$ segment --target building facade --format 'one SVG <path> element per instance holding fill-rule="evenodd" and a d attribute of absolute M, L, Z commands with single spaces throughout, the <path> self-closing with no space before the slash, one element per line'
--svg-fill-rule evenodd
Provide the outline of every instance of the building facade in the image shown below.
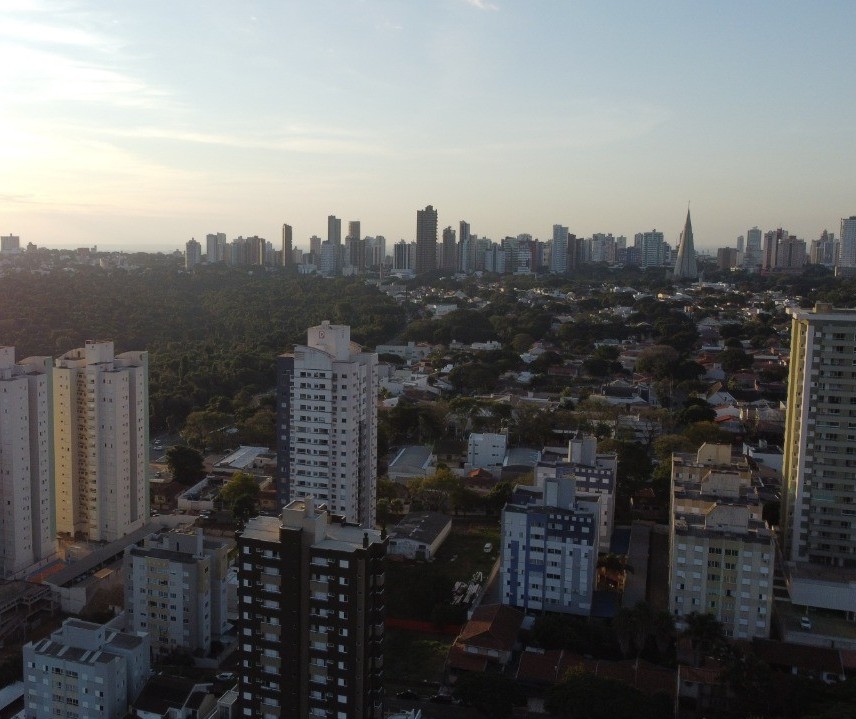
<path fill-rule="evenodd" d="M 52 557 L 56 551 L 53 480 L 53 456 L 51 370 L 52 359 L 47 357 L 30 357 L 16 364 L 14 347 L 0 347 L 0 579 L 21 577 L 27 570 Z"/>
<path fill-rule="evenodd" d="M 53 632 L 48 638 L 26 644 L 23 649 L 26 719 L 45 719 L 49 717 L 61 717 L 65 719 L 124 719 L 130 703 L 138 696 L 150 674 L 150 649 L 147 636 L 120 632 L 109 627 L 75 619 L 66 619 L 61 628 Z"/>
<path fill-rule="evenodd" d="M 437 269 L 438 212 L 429 204 L 425 209 L 417 211 L 416 242 L 416 252 L 414 270 L 416 274 L 432 271 Z"/>
<path fill-rule="evenodd" d="M 202 530 L 198 529 L 196 534 L 174 531 L 148 539 L 143 546 L 131 546 L 124 556 L 125 592 L 125 607 L 129 631 L 136 633 L 148 633 L 154 654 L 162 655 L 181 650 L 191 653 L 200 652 L 207 656 L 211 649 L 211 643 L 220 639 L 228 627 L 227 610 L 227 581 L 229 540 L 203 538 Z"/>
<path fill-rule="evenodd" d="M 56 528 L 59 533 L 92 541 L 113 541 L 143 526 L 149 516 L 148 465 L 149 455 L 148 432 L 148 352 L 127 352 L 116 356 L 111 341 L 87 341 L 84 347 L 70 351 L 56 359 L 52 374 L 56 508 Z"/>
<path fill-rule="evenodd" d="M 856 372 L 853 358 L 856 351 L 856 310 L 835 308 L 820 303 L 811 309 L 792 309 L 791 347 L 783 465 L 783 495 L 782 526 L 786 567 L 789 577 L 792 600 L 797 603 L 845 612 L 850 619 L 856 618 L 856 472 Z"/>
<path fill-rule="evenodd" d="M 239 715 L 259 719 L 303 719 L 307 717 L 332 717 L 336 719 L 381 719 L 383 715 L 383 655 L 385 604 L 384 592 L 386 540 L 377 532 L 346 524 L 310 498 L 289 503 L 280 517 L 257 517 L 250 520 L 238 538 L 239 615 L 237 625 L 241 666 Z"/>
<path fill-rule="evenodd" d="M 331 511 L 367 528 L 374 527 L 377 474 L 377 354 L 364 352 L 350 340 L 350 328 L 345 325 L 332 325 L 327 321 L 308 329 L 307 345 L 294 347 L 294 353 L 280 356 L 277 365 L 277 488 L 280 504 L 310 495 L 325 503 Z"/>
<path fill-rule="evenodd" d="M 193 238 L 186 243 L 185 256 L 185 270 L 191 270 L 202 262 L 202 248 L 200 243 Z"/>
<path fill-rule="evenodd" d="M 577 500 L 574 480 L 558 477 L 546 477 L 542 488 L 518 486 L 502 512 L 500 561 L 501 603 L 527 611 L 549 611 L 587 616 L 591 611 L 599 546 L 597 503 Z"/>
<path fill-rule="evenodd" d="M 775 543 L 773 532 L 762 518 L 763 503 L 758 495 L 758 488 L 745 458 L 732 459 L 730 446 L 703 444 L 696 454 L 674 454 L 672 461 L 672 508 L 670 516 L 670 584 L 669 607 L 679 629 L 685 624 L 684 618 L 693 612 L 711 614 L 722 623 L 726 636 L 737 639 L 769 636 L 771 624 Z"/>

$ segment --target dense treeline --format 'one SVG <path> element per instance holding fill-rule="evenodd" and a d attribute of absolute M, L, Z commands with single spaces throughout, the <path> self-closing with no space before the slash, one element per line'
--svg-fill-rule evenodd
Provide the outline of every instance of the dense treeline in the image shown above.
<path fill-rule="evenodd" d="M 33 354 L 58 356 L 90 339 L 112 339 L 118 352 L 145 349 L 150 352 L 150 397 L 152 430 L 179 428 L 192 409 L 223 408 L 237 398 L 242 402 L 273 387 L 275 356 L 306 340 L 306 328 L 325 319 L 352 326 L 352 339 L 368 347 L 392 338 L 405 327 L 404 311 L 385 295 L 361 281 L 346 279 L 327 279 L 221 266 L 204 268 L 192 275 L 180 271 L 177 258 L 171 257 L 150 263 L 144 271 L 109 270 L 85 267 L 40 274 L 25 272 L 0 277 L 0 345 L 14 345 L 19 359 Z"/>

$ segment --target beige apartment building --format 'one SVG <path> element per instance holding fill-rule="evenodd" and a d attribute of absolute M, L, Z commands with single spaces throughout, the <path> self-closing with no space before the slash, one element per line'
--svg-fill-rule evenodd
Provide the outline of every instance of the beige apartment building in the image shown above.
<path fill-rule="evenodd" d="M 762 518 L 762 504 L 747 461 L 742 457 L 731 457 L 731 446 L 704 444 L 696 454 L 674 454 L 672 461 L 672 509 L 670 517 L 670 588 L 669 607 L 679 628 L 685 624 L 685 617 L 693 612 L 711 614 L 723 624 L 726 636 L 737 639 L 768 637 L 770 633 L 775 549 L 773 532 Z"/>

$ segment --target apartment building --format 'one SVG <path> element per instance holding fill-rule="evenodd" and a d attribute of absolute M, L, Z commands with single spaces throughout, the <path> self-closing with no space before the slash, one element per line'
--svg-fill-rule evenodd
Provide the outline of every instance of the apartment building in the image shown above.
<path fill-rule="evenodd" d="M 110 627 L 76 619 L 66 619 L 61 628 L 53 632 L 48 638 L 26 644 L 23 649 L 26 719 L 43 719 L 58 717 L 65 719 L 124 719 L 131 702 L 138 696 L 150 674 L 150 648 L 147 636 L 120 632 Z"/>
<path fill-rule="evenodd" d="M 561 461 L 547 460 L 539 462 L 535 469 L 535 485 L 543 488 L 546 477 L 573 481 L 577 499 L 598 502 L 598 512 L 599 542 L 601 547 L 609 547 L 613 531 L 618 463 L 617 453 L 597 453 L 597 439 L 592 435 L 579 435 L 569 441 L 567 454 Z"/>
<path fill-rule="evenodd" d="M 148 517 L 148 352 L 129 352 L 115 356 L 113 341 L 87 341 L 84 347 L 70 351 L 56 359 L 52 375 L 53 392 L 56 516 L 57 531 L 64 535 L 96 541 L 113 541 L 143 526 Z"/>
<path fill-rule="evenodd" d="M 308 497 L 290 502 L 279 517 L 257 517 L 250 520 L 238 538 L 239 617 L 237 624 L 241 670 L 239 690 L 240 716 L 266 719 L 320 717 L 339 719 L 379 719 L 383 716 L 384 566 L 387 543 L 376 531 L 363 529 L 329 513 L 325 506 Z"/>
<path fill-rule="evenodd" d="M 786 568 L 793 603 L 841 612 L 851 621 L 856 616 L 856 455 L 856 310 L 835 308 L 819 302 L 813 309 L 788 309 L 792 317 L 791 344 L 783 464 L 783 508 L 781 522 Z"/>
<path fill-rule="evenodd" d="M 775 545 L 773 532 L 762 518 L 762 503 L 758 495 L 758 486 L 744 457 L 732 458 L 730 445 L 703 444 L 696 454 L 674 454 L 672 460 L 672 509 L 670 517 L 670 588 L 669 607 L 679 628 L 690 613 L 709 613 L 722 623 L 726 636 L 738 639 L 770 636 Z"/>
<path fill-rule="evenodd" d="M 295 346 L 293 353 L 280 356 L 277 363 L 277 492 L 281 506 L 292 500 L 311 496 L 324 503 L 332 513 L 344 515 L 348 521 L 370 528 L 374 527 L 377 474 L 377 354 L 362 351 L 359 345 L 350 341 L 350 326 L 325 323 L 309 328 L 307 344 Z"/>
<path fill-rule="evenodd" d="M 151 537 L 141 546 L 131 546 L 124 556 L 125 590 L 125 607 L 129 631 L 149 633 L 153 651 L 161 656 L 181 649 L 189 653 L 200 652 L 208 656 L 213 641 L 218 641 L 228 629 L 227 610 L 227 592 L 228 552 L 233 543 L 229 540 L 204 537 L 201 528 L 194 533 L 173 531 Z"/>
<path fill-rule="evenodd" d="M 576 497 L 576 483 L 572 478 L 545 476 L 541 487 L 518 486 L 503 510 L 501 522 L 500 580 L 502 603 L 528 612 L 552 611 L 586 616 L 590 614 L 596 575 L 596 566 L 599 548 L 599 500 L 585 501 Z"/>
<path fill-rule="evenodd" d="M 31 357 L 16 363 L 14 347 L 0 347 L 0 578 L 16 578 L 54 556 L 56 551 L 53 488 L 53 453 L 51 411 L 51 359 L 47 357 Z"/>

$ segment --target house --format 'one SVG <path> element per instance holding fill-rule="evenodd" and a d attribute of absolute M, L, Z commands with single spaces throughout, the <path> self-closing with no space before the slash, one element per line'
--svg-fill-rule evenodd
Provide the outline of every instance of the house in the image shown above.
<path fill-rule="evenodd" d="M 514 608 L 498 604 L 478 606 L 450 648 L 446 663 L 446 669 L 449 674 L 456 677 L 460 672 L 473 671 L 484 672 L 488 670 L 503 671 L 510 660 L 524 616 L 522 612 Z"/>
<path fill-rule="evenodd" d="M 406 516 L 390 530 L 389 535 L 388 556 L 431 561 L 451 530 L 452 523 L 450 518 L 442 513 L 434 512 L 412 512 Z"/>
<path fill-rule="evenodd" d="M 390 463 L 388 469 L 388 476 L 390 480 L 406 484 L 411 479 L 428 477 L 436 470 L 436 457 L 430 447 L 418 445 L 402 447 Z"/>

